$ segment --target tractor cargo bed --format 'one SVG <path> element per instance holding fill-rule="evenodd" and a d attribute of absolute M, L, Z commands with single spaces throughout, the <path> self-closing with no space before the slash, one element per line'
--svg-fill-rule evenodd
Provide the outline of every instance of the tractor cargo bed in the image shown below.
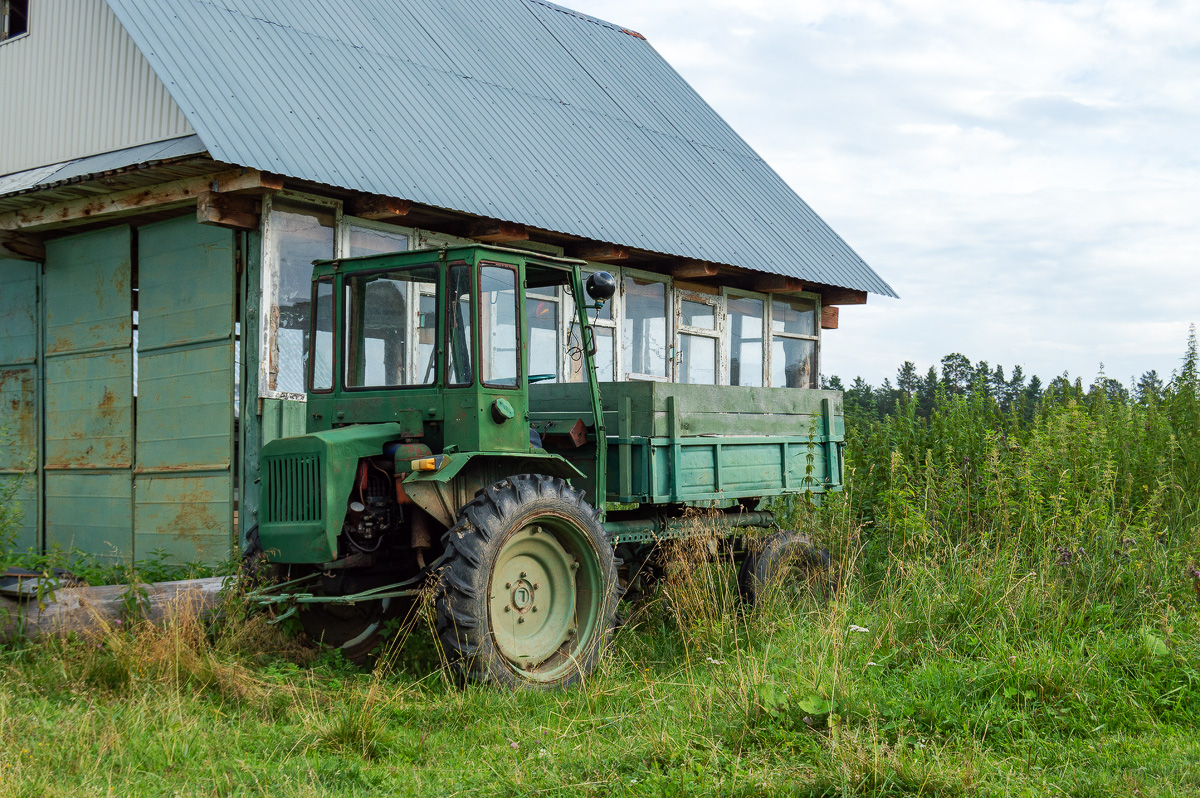
<path fill-rule="evenodd" d="M 839 489 L 842 483 L 842 449 L 844 438 L 841 392 L 834 391 L 690 385 L 652 382 L 600 383 L 607 442 L 606 473 L 606 500 L 610 502 L 666 504 L 677 503 L 706 505 L 744 498 Z M 590 428 L 588 442 L 579 448 L 551 449 L 572 461 L 587 477 L 582 487 L 595 491 L 595 435 L 586 384 L 542 384 L 530 385 L 530 421 L 541 432 L 565 431 L 579 419 Z"/>

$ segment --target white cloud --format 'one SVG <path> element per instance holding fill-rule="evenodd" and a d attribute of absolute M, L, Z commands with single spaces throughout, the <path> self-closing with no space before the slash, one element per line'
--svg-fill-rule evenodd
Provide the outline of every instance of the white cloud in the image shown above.
<path fill-rule="evenodd" d="M 1065 370 L 1089 380 L 1104 361 L 1107 373 L 1123 380 L 1152 368 L 1164 374 L 1179 364 L 1189 323 L 1200 317 L 1200 3 L 1135 0 L 1040 2 L 1032 0 L 814 0 L 802 3 L 762 0 L 658 0 L 576 0 L 574 7 L 640 31 L 729 122 L 904 298 L 842 309 L 840 330 L 826 335 L 825 371 L 879 381 L 908 359 L 924 369 L 951 351 L 1050 377 Z"/>

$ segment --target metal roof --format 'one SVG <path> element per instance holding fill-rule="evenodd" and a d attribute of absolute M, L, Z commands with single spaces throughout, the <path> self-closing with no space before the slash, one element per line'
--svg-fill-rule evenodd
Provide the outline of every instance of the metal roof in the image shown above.
<path fill-rule="evenodd" d="M 387 196 L 650 251 L 709 261 L 891 296 L 894 292 L 696 93 L 639 34 L 540 0 L 368 0 L 332 4 L 318 0 L 107 0 L 215 159 L 297 178 Z"/>
<path fill-rule="evenodd" d="M 0 196 L 47 187 L 69 181 L 84 179 L 94 175 L 135 165 L 153 164 L 165 160 L 205 152 L 206 147 L 197 135 L 188 136 L 136 146 L 81 158 L 6 175 L 0 177 Z"/>

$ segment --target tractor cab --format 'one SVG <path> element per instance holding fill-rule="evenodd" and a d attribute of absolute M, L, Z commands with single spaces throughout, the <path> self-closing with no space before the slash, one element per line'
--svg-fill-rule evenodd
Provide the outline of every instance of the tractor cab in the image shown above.
<path fill-rule="evenodd" d="M 471 452 L 517 453 L 540 449 L 540 442 L 529 426 L 528 384 L 554 378 L 554 374 L 528 374 L 526 290 L 565 286 L 576 300 L 577 324 L 586 325 L 587 312 L 578 261 L 546 257 L 496 247 L 470 246 L 317 262 L 314 269 L 312 327 L 309 335 L 307 429 L 316 432 L 357 424 L 392 422 L 402 425 L 405 438 L 418 439 L 434 453 Z"/>

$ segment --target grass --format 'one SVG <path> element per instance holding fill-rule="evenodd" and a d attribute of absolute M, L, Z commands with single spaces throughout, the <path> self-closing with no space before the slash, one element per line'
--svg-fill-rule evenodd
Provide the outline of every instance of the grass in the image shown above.
<path fill-rule="evenodd" d="M 405 640 L 403 650 L 374 674 L 359 673 L 329 654 L 316 656 L 258 618 L 227 616 L 217 628 L 205 628 L 186 610 L 165 627 L 104 628 L 93 638 L 7 646 L 0 657 L 0 795 L 363 795 L 380 793 L 422 795 L 1193 795 L 1200 791 L 1200 743 L 1194 711 L 1200 700 L 1199 609 L 1192 587 L 1182 578 L 1145 599 L 1135 617 L 1104 593 L 1081 592 L 1079 575 L 1050 557 L 1042 569 L 1029 569 L 999 552 L 955 559 L 953 569 L 925 557 L 896 558 L 880 580 L 868 581 L 859 558 L 864 547 L 852 537 L 840 553 L 844 579 L 837 595 L 740 610 L 731 564 L 700 557 L 705 547 L 678 546 L 659 592 L 633 612 L 598 673 L 579 690 L 548 694 L 455 688 L 438 664 L 432 637 L 421 622 Z"/>

